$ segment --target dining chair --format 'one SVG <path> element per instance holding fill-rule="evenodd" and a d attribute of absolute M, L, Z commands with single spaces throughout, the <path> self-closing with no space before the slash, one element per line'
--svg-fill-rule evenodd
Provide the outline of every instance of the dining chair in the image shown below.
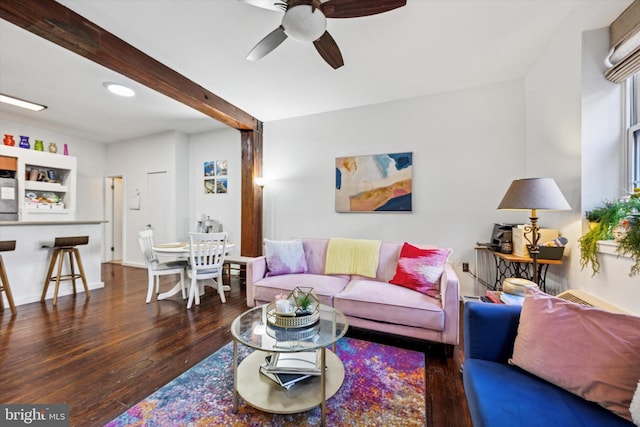
<path fill-rule="evenodd" d="M 148 289 L 146 303 L 150 302 L 154 289 L 157 295 L 159 291 L 160 276 L 179 274 L 183 300 L 186 298 L 184 275 L 185 270 L 187 266 L 187 261 L 179 261 L 160 262 L 157 256 L 153 250 L 153 230 L 148 230 L 140 231 L 138 234 L 139 245 L 144 257 L 148 272 Z"/>
<path fill-rule="evenodd" d="M 216 287 L 222 303 L 226 302 L 224 291 L 224 286 L 222 278 L 223 266 L 227 242 L 227 232 L 207 233 L 194 233 L 189 233 L 190 251 L 189 267 L 187 269 L 187 273 L 191 280 L 187 309 L 190 309 L 194 301 L 197 306 L 200 302 L 200 291 L 198 285 L 198 280 L 212 280 L 216 283 Z"/>

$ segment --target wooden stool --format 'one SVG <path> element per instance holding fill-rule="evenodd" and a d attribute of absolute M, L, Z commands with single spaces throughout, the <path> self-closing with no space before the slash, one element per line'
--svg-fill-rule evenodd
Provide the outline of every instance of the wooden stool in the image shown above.
<path fill-rule="evenodd" d="M 16 309 L 13 298 L 11 290 L 7 276 L 3 260 L 0 253 L 0 309 L 4 310 L 4 304 L 3 299 L 1 293 L 4 291 L 7 297 L 8 302 L 13 316 L 16 314 Z M 15 250 L 16 241 L 15 240 L 11 241 L 0 241 L 0 251 L 11 251 Z"/>
<path fill-rule="evenodd" d="M 252 259 L 251 257 L 239 256 L 225 256 L 223 264 L 224 269 L 230 280 L 231 276 L 231 269 L 238 270 L 240 282 L 246 283 L 246 265 L 248 261 Z"/>
<path fill-rule="evenodd" d="M 89 291 L 80 255 L 76 246 L 81 245 L 87 245 L 89 236 L 79 236 L 75 237 L 56 237 L 53 246 L 44 245 L 43 247 L 49 248 L 53 248 L 53 251 L 48 271 L 45 280 L 41 301 L 44 303 L 50 281 L 56 281 L 53 301 L 53 305 L 57 305 L 57 299 L 60 281 L 72 280 L 73 286 L 73 294 L 76 295 L 76 279 L 81 277 L 87 300 L 89 297 Z M 70 269 L 70 274 L 62 274 L 63 259 L 65 254 L 68 254 Z M 57 275 L 51 276 L 56 263 L 56 259 L 58 262 Z M 79 273 L 76 273 L 74 267 L 74 256 L 78 266 Z"/>

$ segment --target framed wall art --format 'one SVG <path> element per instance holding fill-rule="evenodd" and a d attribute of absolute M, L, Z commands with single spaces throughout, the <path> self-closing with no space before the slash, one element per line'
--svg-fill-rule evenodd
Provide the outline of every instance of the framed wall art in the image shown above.
<path fill-rule="evenodd" d="M 336 178 L 335 193 L 335 206 L 336 212 L 382 212 L 386 211 L 399 212 L 412 210 L 412 175 L 413 169 L 412 152 L 340 157 L 336 158 L 335 165 Z"/>
<path fill-rule="evenodd" d="M 224 160 L 218 160 L 205 162 L 203 170 L 204 176 L 204 190 L 205 194 L 222 194 L 228 192 L 228 161 Z"/>

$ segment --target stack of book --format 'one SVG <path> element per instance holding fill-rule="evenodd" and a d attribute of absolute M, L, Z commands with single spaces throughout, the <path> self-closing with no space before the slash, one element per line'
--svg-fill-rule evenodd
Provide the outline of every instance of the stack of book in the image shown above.
<path fill-rule="evenodd" d="M 524 301 L 524 296 L 508 294 L 508 293 L 500 291 L 494 291 L 486 290 L 486 298 L 487 302 L 491 302 L 501 304 L 518 305 L 522 305 Z"/>
<path fill-rule="evenodd" d="M 319 376 L 321 372 L 320 365 L 320 355 L 319 350 L 290 353 L 271 353 L 265 357 L 265 362 L 259 367 L 262 374 L 282 387 L 288 389 L 299 382 L 315 376 Z"/>

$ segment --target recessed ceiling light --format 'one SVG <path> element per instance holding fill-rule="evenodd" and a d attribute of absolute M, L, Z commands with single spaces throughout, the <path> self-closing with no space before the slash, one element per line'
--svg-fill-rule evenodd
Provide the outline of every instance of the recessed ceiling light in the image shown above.
<path fill-rule="evenodd" d="M 133 97 L 136 93 L 130 88 L 120 84 L 110 82 L 106 82 L 102 84 L 106 89 L 115 94 L 120 96 L 127 97 Z"/>
<path fill-rule="evenodd" d="M 0 94 L 0 102 L 9 104 L 34 111 L 41 111 L 47 108 L 46 106 L 34 103 L 17 98 L 2 94 Z"/>

